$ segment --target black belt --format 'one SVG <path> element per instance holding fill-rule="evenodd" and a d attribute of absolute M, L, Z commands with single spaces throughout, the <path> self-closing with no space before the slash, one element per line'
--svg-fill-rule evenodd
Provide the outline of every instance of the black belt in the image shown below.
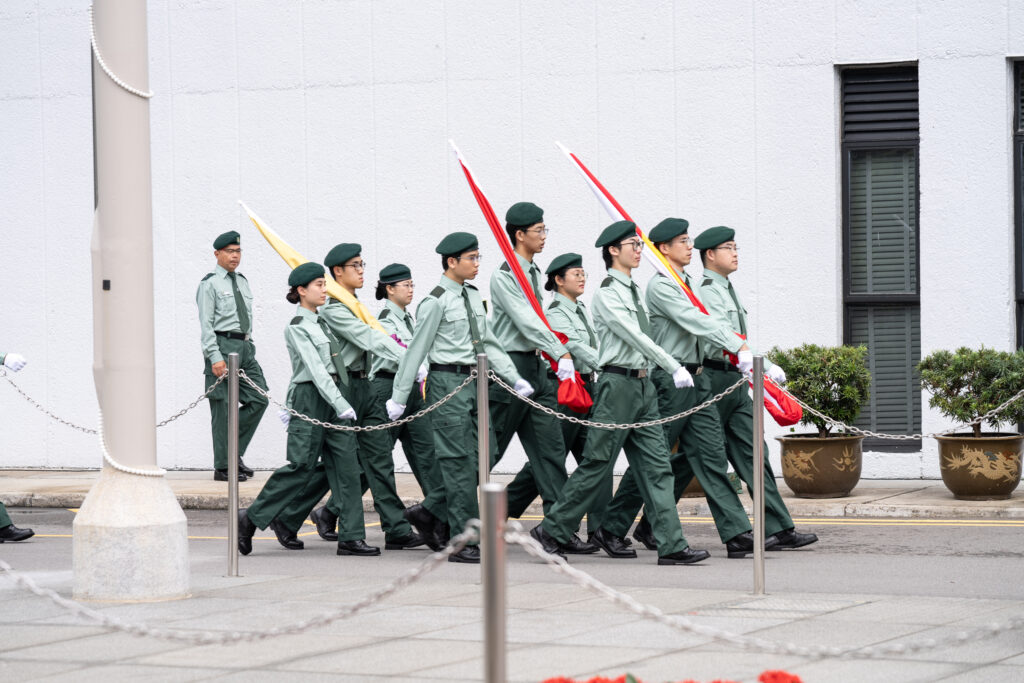
<path fill-rule="evenodd" d="M 706 359 L 701 363 L 705 367 L 726 372 L 733 372 L 738 373 L 740 372 L 738 368 L 730 363 L 711 359 Z"/>
<path fill-rule="evenodd" d="M 690 374 L 695 376 L 701 374 L 703 371 L 703 367 L 698 363 L 687 363 L 680 361 L 676 359 Z"/>
<path fill-rule="evenodd" d="M 514 355 L 523 356 L 540 356 L 541 353 L 538 349 L 533 351 L 509 351 L 506 353 L 510 356 Z"/>
<path fill-rule="evenodd" d="M 251 338 L 249 334 L 239 332 L 227 331 L 215 331 L 215 335 L 235 340 L 250 341 Z"/>
<path fill-rule="evenodd" d="M 601 368 L 602 373 L 603 372 L 622 375 L 633 378 L 646 378 L 649 372 L 645 369 L 636 370 L 612 365 L 606 365 Z"/>
<path fill-rule="evenodd" d="M 396 375 L 394 372 L 391 372 L 382 370 L 378 370 L 375 375 L 375 379 L 378 377 L 388 379 L 394 379 Z"/>
<path fill-rule="evenodd" d="M 428 366 L 430 371 L 439 371 L 460 374 L 470 375 L 476 367 L 475 365 L 442 364 L 436 363 L 432 363 Z"/>
<path fill-rule="evenodd" d="M 596 380 L 596 373 L 580 373 L 582 378 L 585 382 L 589 384 L 593 384 Z M 558 380 L 557 374 L 549 370 L 548 370 L 547 374 L 550 379 L 554 380 Z"/>
<path fill-rule="evenodd" d="M 348 373 L 351 378 L 360 379 L 364 379 L 368 377 L 368 373 L 364 370 L 349 370 Z"/>

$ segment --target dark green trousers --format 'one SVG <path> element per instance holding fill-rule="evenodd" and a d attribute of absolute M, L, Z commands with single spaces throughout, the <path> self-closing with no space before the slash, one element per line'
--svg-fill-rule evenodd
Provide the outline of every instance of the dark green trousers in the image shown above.
<path fill-rule="evenodd" d="M 353 540 L 365 537 L 359 483 L 360 471 L 356 453 L 356 440 L 354 434 L 324 428 L 293 417 L 288 427 L 287 454 L 288 464 L 276 470 L 266 482 L 256 499 L 248 509 L 248 518 L 263 530 L 290 505 L 308 493 L 309 483 L 319 471 L 342 503 L 341 515 L 346 519 L 346 537 L 339 536 L 339 540 Z M 338 423 L 333 407 L 324 400 L 312 381 L 295 385 L 292 399 L 295 410 L 322 421 Z"/>
<path fill-rule="evenodd" d="M 508 499 L 508 517 L 519 518 L 539 494 L 531 463 L 528 461 L 507 487 Z M 569 421 L 559 420 L 563 438 L 564 451 L 563 458 L 571 452 L 578 465 L 582 460 L 588 431 L 587 427 Z M 613 475 L 609 473 L 608 479 L 591 508 L 587 511 L 587 530 L 592 531 L 602 526 L 606 507 L 612 498 L 613 484 Z M 559 404 L 557 408 L 560 413 L 590 420 L 591 412 L 579 414 Z M 557 396 L 558 381 L 549 375 L 548 380 Z M 593 392 L 595 387 L 591 384 L 586 384 L 587 391 Z"/>
<path fill-rule="evenodd" d="M 556 418 L 533 408 L 493 383 L 489 390 L 490 418 L 498 445 L 498 449 L 490 464 L 492 469 L 504 454 L 514 435 L 518 435 L 531 467 L 537 491 L 532 493 L 526 505 L 540 492 L 545 514 L 557 500 L 567 479 L 565 464 L 566 451 L 561 428 Z M 557 393 L 547 376 L 548 363 L 534 353 L 510 352 L 509 355 L 521 376 L 533 386 L 535 391 L 531 399 L 553 409 L 557 408 Z M 509 497 L 510 508 L 521 506 L 526 493 L 516 492 L 516 498 Z"/>
<path fill-rule="evenodd" d="M 356 453 L 365 480 L 355 495 L 361 508 L 363 491 L 367 486 L 372 494 L 375 508 L 380 518 L 386 541 L 401 539 L 411 534 L 411 527 L 404 517 L 404 506 L 397 492 L 392 454 L 393 442 L 387 429 L 355 433 Z M 363 427 L 388 422 L 383 400 L 380 400 L 373 385 L 368 379 L 350 376 L 347 384 L 338 385 L 343 395 L 352 406 L 357 416 L 356 424 Z M 303 495 L 294 500 L 278 519 L 289 529 L 298 530 L 307 516 L 329 490 L 333 492 L 325 472 L 320 469 L 313 472 Z M 356 529 L 348 527 L 352 522 L 340 513 L 351 502 L 336 500 L 336 495 L 332 495 L 331 510 L 338 515 L 339 540 L 351 540 Z M 362 529 L 363 523 L 361 514 L 357 529 Z"/>
<path fill-rule="evenodd" d="M 746 389 L 739 389 L 715 404 L 718 410 L 724 434 L 727 457 L 741 480 L 747 484 L 748 492 L 752 494 L 753 472 L 753 428 L 752 424 L 753 406 L 751 397 Z M 778 490 L 773 472 L 768 459 L 768 445 L 764 443 L 765 535 L 769 536 L 780 531 L 793 528 L 794 524 Z M 704 373 L 709 375 L 712 394 L 719 393 L 740 379 L 739 373 L 705 368 Z M 763 410 L 762 405 L 757 408 Z"/>
<path fill-rule="evenodd" d="M 259 395 L 247 382 L 239 379 L 239 422 L 238 451 L 239 459 L 243 456 L 268 405 L 267 399 Z M 227 451 L 228 383 L 226 379 L 208 397 L 211 413 L 211 422 L 215 469 L 225 470 L 228 466 Z M 255 358 L 255 347 L 251 341 L 235 340 L 217 336 L 217 342 L 226 363 L 229 353 L 239 353 L 239 368 L 266 392 L 267 388 L 262 369 Z M 207 358 L 205 362 L 205 386 L 207 390 L 217 380 L 216 376 L 212 373 L 211 364 Z"/>
<path fill-rule="evenodd" d="M 751 530 L 751 525 L 744 509 L 728 478 L 728 462 L 719 414 L 712 405 L 699 412 L 664 425 L 666 440 L 670 447 L 679 442 L 679 448 L 671 460 L 675 480 L 674 491 L 677 502 L 691 479 L 696 476 L 704 491 L 721 540 L 725 542 L 737 535 Z M 662 418 L 686 411 L 711 397 L 711 382 L 704 372 L 694 375 L 694 388 L 677 389 L 670 375 L 659 368 L 653 371 L 652 380 L 657 388 L 659 408 Z M 643 502 L 632 466 L 625 473 L 608 509 L 604 528 L 615 535 L 626 536 Z"/>
<path fill-rule="evenodd" d="M 663 430 L 659 427 L 646 427 L 629 430 L 611 430 L 592 427 L 588 432 L 583 460 L 567 481 L 560 498 L 542 522 L 545 530 L 560 542 L 566 543 L 576 530 L 584 514 L 592 507 L 614 466 L 620 450 L 624 449 L 630 468 L 634 470 L 644 504 L 648 512 L 660 556 L 671 554 L 687 547 L 676 508 L 669 450 Z M 592 420 L 615 424 L 652 421 L 660 418 L 655 387 L 649 378 L 632 378 L 610 373 L 602 373 L 596 384 Z"/>
<path fill-rule="evenodd" d="M 9 526 L 13 523 L 3 503 L 0 501 L 0 528 L 3 528 Z"/>

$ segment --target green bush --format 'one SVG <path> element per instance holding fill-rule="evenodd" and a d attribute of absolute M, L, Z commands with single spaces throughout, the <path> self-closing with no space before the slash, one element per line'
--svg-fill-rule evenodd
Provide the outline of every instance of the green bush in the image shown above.
<path fill-rule="evenodd" d="M 849 346 L 827 347 L 810 344 L 805 344 L 789 350 L 771 349 L 765 356 L 783 369 L 787 377 L 786 388 L 802 401 L 838 421 L 852 425 L 870 394 L 870 373 L 866 364 L 867 350 L 865 346 Z M 832 425 L 805 412 L 801 423 L 817 427 L 820 438 L 828 437 Z"/>
<path fill-rule="evenodd" d="M 1008 352 L 982 348 L 977 350 L 962 347 L 953 352 L 942 350 L 933 352 L 918 364 L 922 385 L 932 394 L 929 405 L 940 410 L 946 417 L 961 423 L 971 422 L 1011 398 L 1024 387 L 1024 351 Z M 1001 423 L 1019 423 L 1024 421 L 1024 400 L 1019 400 L 1009 406 L 1000 414 L 985 422 L 996 430 Z M 981 423 L 973 426 L 973 436 L 981 436 Z"/>

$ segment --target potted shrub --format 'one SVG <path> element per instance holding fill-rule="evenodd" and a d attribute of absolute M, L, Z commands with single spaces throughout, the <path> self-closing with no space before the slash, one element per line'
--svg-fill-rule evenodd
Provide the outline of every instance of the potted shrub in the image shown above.
<path fill-rule="evenodd" d="M 953 352 L 941 350 L 929 355 L 918 364 L 922 384 L 932 395 L 928 403 L 948 418 L 960 423 L 970 423 L 1007 401 L 1024 387 L 1024 352 L 1004 352 L 983 348 L 976 350 L 963 347 Z M 974 424 L 971 433 L 951 434 L 935 437 L 939 443 L 940 469 L 944 483 L 956 498 L 967 500 L 989 500 L 1009 498 L 1021 479 L 1021 450 L 1024 437 L 1015 431 L 1001 432 L 982 432 L 982 424 Z M 1024 421 L 1024 401 L 1018 400 L 984 423 L 998 431 L 1001 424 L 1018 424 Z"/>
<path fill-rule="evenodd" d="M 786 388 L 795 396 L 824 414 L 840 422 L 853 424 L 870 393 L 870 374 L 866 364 L 867 348 L 863 346 L 823 347 L 811 343 L 788 350 L 774 348 L 765 355 L 783 369 L 787 376 Z M 818 429 L 815 433 L 792 434 L 777 438 L 781 445 L 783 479 L 796 496 L 809 498 L 830 498 L 847 496 L 859 481 L 862 463 L 862 436 L 846 433 L 832 433 L 832 425 L 806 412 L 801 424 L 812 425 Z"/>

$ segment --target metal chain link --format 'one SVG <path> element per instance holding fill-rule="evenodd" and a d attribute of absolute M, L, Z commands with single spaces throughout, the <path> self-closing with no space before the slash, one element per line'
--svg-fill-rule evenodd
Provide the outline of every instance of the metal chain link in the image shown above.
<path fill-rule="evenodd" d="M 106 63 L 101 54 L 95 32 L 94 9 L 91 4 L 89 10 L 90 32 L 90 37 L 92 50 L 97 62 L 109 78 L 117 85 L 128 92 L 145 99 L 153 98 L 153 93 L 150 91 L 143 91 L 129 85 L 117 76 L 113 72 Z"/>
<path fill-rule="evenodd" d="M 503 380 L 493 371 L 489 371 L 488 375 L 490 379 L 515 397 L 540 411 L 562 420 L 588 427 L 610 430 L 628 430 L 661 425 L 678 420 L 700 411 L 723 399 L 727 395 L 746 385 L 748 380 L 742 379 L 704 402 L 690 409 L 674 415 L 646 422 L 639 422 L 624 424 L 618 424 L 598 422 L 565 414 L 521 395 Z"/>
<path fill-rule="evenodd" d="M 353 616 L 378 602 L 411 585 L 446 561 L 449 556 L 462 550 L 467 543 L 479 537 L 480 520 L 473 519 L 468 522 L 463 533 L 453 537 L 447 547 L 430 555 L 418 565 L 383 587 L 369 594 L 352 605 L 287 625 L 262 631 L 235 631 L 223 633 L 204 631 L 194 632 L 152 627 L 145 624 L 133 624 L 95 610 L 63 597 L 52 590 L 39 587 L 32 579 L 17 572 L 5 561 L 0 560 L 0 572 L 31 593 L 47 599 L 78 617 L 93 621 L 103 627 L 135 635 L 170 641 L 187 643 L 196 645 L 237 643 L 264 640 L 272 637 L 302 633 Z"/>
<path fill-rule="evenodd" d="M 393 421 L 375 425 L 361 426 L 345 426 L 323 421 L 310 417 L 279 402 L 272 397 L 269 392 L 260 387 L 240 369 L 239 374 L 240 378 L 247 382 L 251 388 L 276 406 L 297 418 L 320 427 L 340 431 L 359 432 L 384 430 L 406 424 L 434 411 L 449 401 L 478 377 L 477 369 L 473 369 L 467 379 L 435 403 L 428 406 L 415 413 Z"/>
<path fill-rule="evenodd" d="M 991 624 L 943 638 L 852 648 L 797 645 L 737 634 L 709 626 L 699 624 L 680 616 L 666 614 L 658 608 L 641 603 L 630 596 L 614 589 L 586 573 L 569 565 L 564 557 L 550 554 L 515 521 L 506 524 L 505 541 L 521 546 L 528 554 L 543 561 L 555 572 L 566 576 L 578 585 L 642 617 L 684 632 L 688 632 L 733 644 L 745 650 L 775 654 L 786 654 L 812 658 L 868 659 L 917 653 L 984 639 L 1009 631 L 1024 628 L 1024 617 L 1015 617 L 1006 622 Z"/>
<path fill-rule="evenodd" d="M 216 378 L 218 379 L 203 393 L 199 395 L 196 399 L 183 409 L 164 420 L 155 424 L 158 429 L 180 418 L 196 407 L 212 393 L 216 387 L 226 380 L 228 372 Z"/>

